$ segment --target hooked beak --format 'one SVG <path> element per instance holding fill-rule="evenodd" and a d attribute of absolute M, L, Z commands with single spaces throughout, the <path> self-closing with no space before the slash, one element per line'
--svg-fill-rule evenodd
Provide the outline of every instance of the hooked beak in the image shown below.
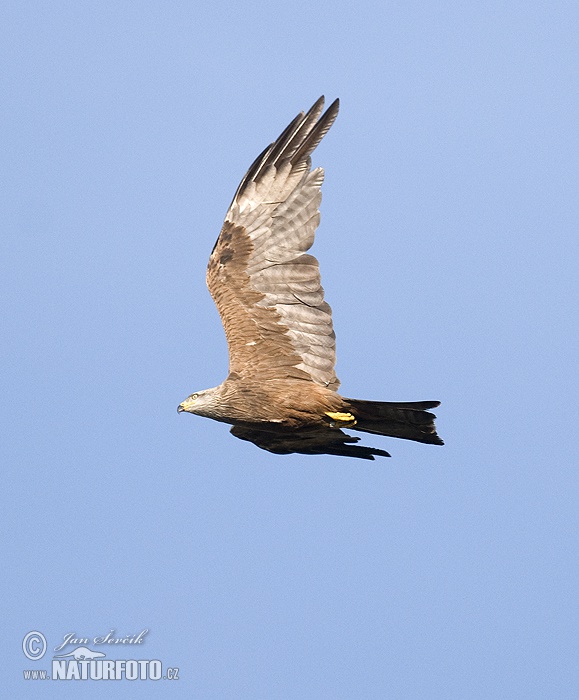
<path fill-rule="evenodd" d="M 193 408 L 194 404 L 195 404 L 195 400 L 190 397 L 189 397 L 179 404 L 179 405 L 177 409 L 178 413 L 185 412 L 190 412 L 190 409 Z"/>

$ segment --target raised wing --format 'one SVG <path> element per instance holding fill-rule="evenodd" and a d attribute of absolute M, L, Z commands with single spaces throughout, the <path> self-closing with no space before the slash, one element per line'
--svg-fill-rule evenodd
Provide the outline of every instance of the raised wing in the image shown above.
<path fill-rule="evenodd" d="M 260 379 L 302 378 L 336 389 L 340 383 L 335 375 L 335 341 L 330 306 L 325 302 L 317 259 L 305 252 L 311 247 L 320 218 L 319 208 L 323 178 L 323 168 L 311 169 L 310 155 L 334 122 L 340 103 L 335 101 L 321 117 L 324 101 L 322 96 L 305 115 L 302 111 L 282 133 L 254 162 L 241 182 L 226 216 L 222 230 L 211 255 L 207 271 L 207 284 L 220 313 L 228 342 L 230 375 Z"/>

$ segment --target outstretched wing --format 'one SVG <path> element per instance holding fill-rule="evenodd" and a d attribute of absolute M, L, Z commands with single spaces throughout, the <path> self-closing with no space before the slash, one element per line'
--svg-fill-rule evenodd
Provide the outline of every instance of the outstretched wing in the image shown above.
<path fill-rule="evenodd" d="M 258 379 L 298 378 L 313 381 L 336 390 L 339 384 L 335 374 L 335 343 L 330 306 L 325 302 L 317 259 L 305 252 L 311 247 L 320 218 L 319 209 L 323 171 L 320 167 L 311 171 L 310 155 L 330 128 L 338 113 L 339 101 L 335 101 L 321 117 L 324 101 L 322 96 L 305 115 L 302 111 L 282 133 L 254 162 L 241 182 L 226 216 L 222 230 L 211 255 L 207 271 L 207 284 L 220 313 L 228 342 L 230 375 Z"/>
<path fill-rule="evenodd" d="M 273 432 L 237 425 L 229 430 L 234 436 L 251 442 L 263 449 L 276 454 L 288 454 L 292 453 L 309 454 L 327 454 L 362 458 L 372 460 L 377 456 L 391 457 L 389 453 L 381 449 L 355 445 L 361 438 L 348 435 L 341 430 L 333 428 L 305 428 L 296 430 L 280 432 Z"/>

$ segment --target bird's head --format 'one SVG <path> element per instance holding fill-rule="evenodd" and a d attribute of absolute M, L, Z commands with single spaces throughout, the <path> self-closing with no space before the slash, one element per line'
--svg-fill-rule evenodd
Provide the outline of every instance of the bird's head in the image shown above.
<path fill-rule="evenodd" d="M 216 390 L 214 388 L 195 392 L 178 405 L 177 412 L 187 412 L 203 416 L 207 416 L 211 417 L 215 406 L 216 397 L 215 394 Z"/>

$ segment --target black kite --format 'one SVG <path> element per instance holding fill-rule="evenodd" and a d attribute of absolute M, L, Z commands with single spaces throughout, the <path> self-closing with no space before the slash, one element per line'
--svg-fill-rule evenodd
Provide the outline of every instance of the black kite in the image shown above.
<path fill-rule="evenodd" d="M 336 119 L 340 102 L 336 100 L 322 116 L 324 101 L 322 96 L 305 115 L 302 111 L 255 161 L 239 185 L 208 263 L 207 284 L 219 311 L 229 347 L 229 375 L 220 386 L 191 394 L 177 409 L 234 425 L 230 433 L 273 453 L 329 454 L 374 459 L 374 455 L 391 456 L 384 450 L 356 445 L 360 438 L 343 433 L 343 428 L 441 445 L 430 409 L 440 404 L 436 401 L 401 403 L 347 399 L 336 393 L 340 383 L 335 374 L 335 340 L 330 307 L 324 299 L 317 259 L 306 253 L 313 243 L 319 221 L 323 168 L 311 169 L 310 155 Z"/>

